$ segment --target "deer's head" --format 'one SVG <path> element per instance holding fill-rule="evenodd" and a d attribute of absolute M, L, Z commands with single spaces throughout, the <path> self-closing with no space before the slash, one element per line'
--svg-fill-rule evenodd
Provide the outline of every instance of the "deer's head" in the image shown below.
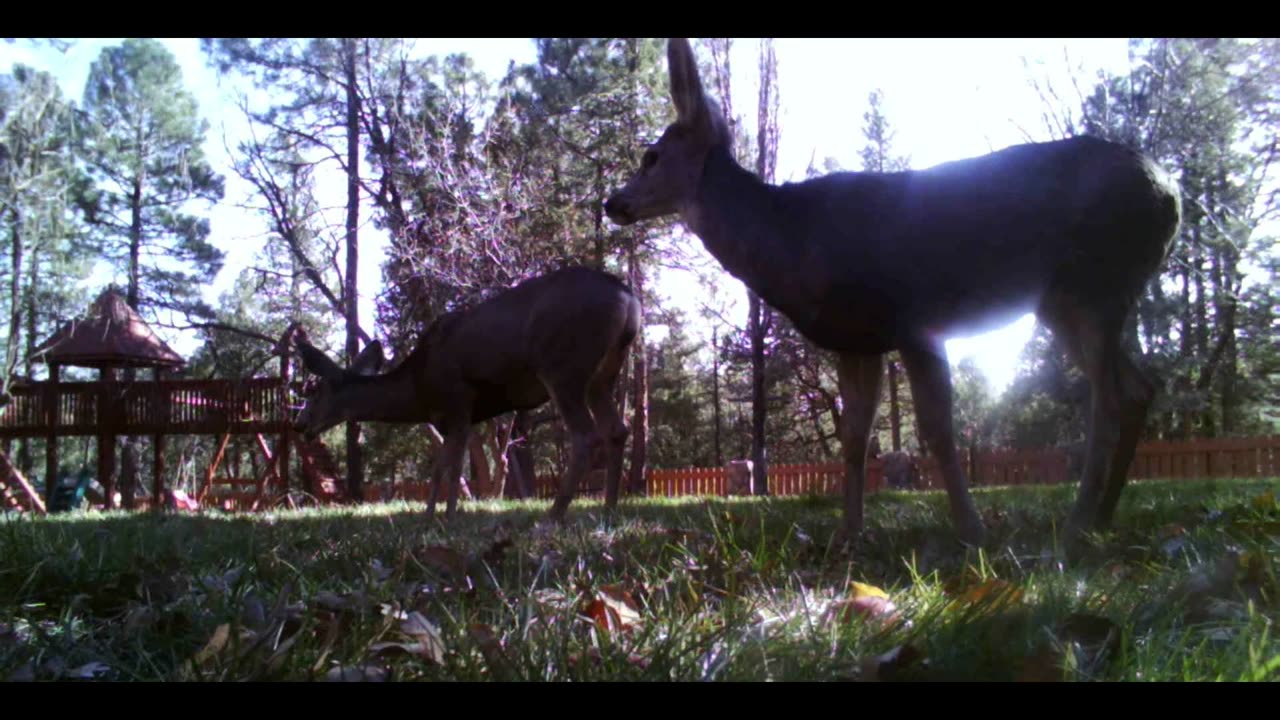
<path fill-rule="evenodd" d="M 374 375 L 380 372 L 385 362 L 381 344 L 375 341 L 366 346 L 349 369 L 344 370 L 322 352 L 304 340 L 298 339 L 295 344 L 306 370 L 314 376 L 304 391 L 305 404 L 294 421 L 294 430 L 308 440 L 313 440 L 321 433 L 347 419 L 348 415 L 361 388 L 353 385 L 352 378 Z"/>
<path fill-rule="evenodd" d="M 671 96 L 677 112 L 677 120 L 668 127 L 658 141 L 646 149 L 639 169 L 623 188 L 605 202 L 605 212 L 612 221 L 620 225 L 628 225 L 641 220 L 679 213 L 693 201 L 708 152 L 717 147 L 730 148 L 731 138 L 728 127 L 717 105 L 704 94 L 692 48 L 686 38 L 672 38 L 668 46 L 668 65 Z"/>

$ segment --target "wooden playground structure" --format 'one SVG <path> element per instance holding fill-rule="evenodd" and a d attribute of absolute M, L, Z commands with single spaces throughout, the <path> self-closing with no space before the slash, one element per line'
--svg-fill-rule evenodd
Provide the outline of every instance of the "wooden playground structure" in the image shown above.
<path fill-rule="evenodd" d="M 58 486 L 60 438 L 94 436 L 97 440 L 97 480 L 104 492 L 103 507 L 114 508 L 117 480 L 116 441 L 119 436 L 150 436 L 152 440 L 152 485 L 148 504 L 155 509 L 174 502 L 175 493 L 165 485 L 165 441 L 172 435 L 208 435 L 217 438 L 216 449 L 193 500 L 202 506 L 255 510 L 280 499 L 291 500 L 289 474 L 291 452 L 297 450 L 302 472 L 301 491 L 322 502 L 341 501 L 345 496 L 332 456 L 320 441 L 306 442 L 292 431 L 289 407 L 290 375 L 289 331 L 282 336 L 273 351 L 279 356 L 279 374 L 274 377 L 196 380 L 169 377 L 186 362 L 154 333 L 118 292 L 110 288 L 99 296 L 83 319 L 67 323 L 37 348 L 38 359 L 49 367 L 49 380 L 14 384 L 0 413 L 0 441 L 7 447 L 14 438 L 42 438 L 46 441 L 44 499 L 4 453 L 0 451 L 0 500 L 7 508 L 44 513 Z M 254 478 L 216 478 L 230 441 L 234 435 L 253 435 L 266 468 Z M 94 368 L 100 373 L 97 382 L 62 382 L 61 369 L 67 366 Z M 117 371 L 151 369 L 151 379 L 124 380 Z M 123 507 L 138 507 L 132 491 L 123 498 Z M 230 487 L 230 493 L 214 493 L 215 486 Z"/>

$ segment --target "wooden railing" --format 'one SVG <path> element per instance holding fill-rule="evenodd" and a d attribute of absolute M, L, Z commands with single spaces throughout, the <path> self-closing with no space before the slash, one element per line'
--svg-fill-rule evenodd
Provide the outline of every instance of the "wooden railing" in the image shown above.
<path fill-rule="evenodd" d="M 44 436 L 50 429 L 46 413 L 49 401 L 56 405 L 54 431 L 59 436 L 96 434 L 104 430 L 116 434 L 212 433 L 227 432 L 278 432 L 284 430 L 289 419 L 285 389 L 280 379 L 267 377 L 236 380 L 170 380 L 129 383 L 67 382 L 55 386 L 43 383 L 12 388 L 12 402 L 0 414 L 0 437 Z"/>

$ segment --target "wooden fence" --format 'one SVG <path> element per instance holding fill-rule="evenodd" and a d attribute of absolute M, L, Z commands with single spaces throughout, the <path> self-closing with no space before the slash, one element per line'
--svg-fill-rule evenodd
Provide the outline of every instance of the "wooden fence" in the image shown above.
<path fill-rule="evenodd" d="M 1130 479 L 1165 478 L 1280 477 L 1280 436 L 1242 439 L 1210 439 L 1173 442 L 1163 441 L 1139 444 L 1130 468 Z M 962 452 L 961 459 L 973 487 L 1059 484 L 1077 480 L 1066 450 L 1052 448 L 1041 450 L 1015 450 L 999 449 Z M 773 464 L 768 467 L 769 494 L 777 496 L 800 495 L 837 495 L 843 492 L 844 463 Z M 649 470 L 647 482 L 648 496 L 725 496 L 728 471 L 723 467 Z M 393 488 L 370 486 L 371 500 L 391 498 L 424 501 L 430 496 L 430 482 L 418 480 L 397 483 Z M 935 458 L 916 458 L 918 489 L 940 489 L 944 486 Z M 885 487 L 882 461 L 877 458 L 868 462 L 865 492 L 877 492 Z M 540 475 L 534 485 L 534 497 L 552 498 L 558 485 L 557 476 Z"/>
<path fill-rule="evenodd" d="M 1239 439 L 1205 439 L 1185 441 L 1159 441 L 1139 444 L 1129 470 L 1130 479 L 1192 479 L 1238 477 L 1280 477 L 1280 435 Z M 1067 451 L 1056 448 L 1039 450 L 992 450 L 966 451 L 960 454 L 972 486 L 1006 486 L 1067 483 L 1077 480 L 1078 468 L 1072 468 Z M 843 486 L 844 465 L 839 462 L 815 464 L 775 464 L 768 467 L 768 487 L 770 495 L 841 494 Z M 648 491 L 651 496 L 725 495 L 728 470 L 721 468 L 652 469 L 648 478 Z M 944 486 L 936 458 L 916 458 L 919 475 L 918 488 L 939 490 Z M 883 468 L 880 459 L 867 462 L 865 492 L 874 492 L 884 488 Z"/>

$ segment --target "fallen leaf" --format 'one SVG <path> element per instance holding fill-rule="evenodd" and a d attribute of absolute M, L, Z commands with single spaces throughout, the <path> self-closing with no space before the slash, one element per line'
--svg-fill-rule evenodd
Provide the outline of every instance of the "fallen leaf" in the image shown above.
<path fill-rule="evenodd" d="M 850 583 L 850 597 L 834 601 L 828 608 L 825 614 L 827 618 L 838 617 L 839 621 L 846 623 L 860 617 L 865 619 L 876 618 L 891 622 L 900 619 L 896 605 L 884 590 L 876 586 L 854 581 Z"/>
<path fill-rule="evenodd" d="M 851 592 L 850 594 L 852 598 L 867 597 L 875 597 L 887 599 L 890 597 L 888 593 L 882 589 L 876 586 L 855 581 L 850 583 Z"/>
<path fill-rule="evenodd" d="M 436 571 L 456 578 L 460 578 L 466 575 L 467 561 L 463 555 L 449 547 L 441 545 L 436 545 L 419 549 L 415 554 L 418 561 L 427 567 Z"/>
<path fill-rule="evenodd" d="M 332 613 L 323 612 L 318 614 L 319 625 L 317 629 L 323 631 L 324 635 L 322 640 L 319 654 L 312 668 L 317 673 L 323 666 L 338 639 L 344 624 L 338 616 Z"/>
<path fill-rule="evenodd" d="M 889 622 L 900 618 L 896 604 L 887 599 L 875 597 L 860 597 L 849 601 L 844 619 L 848 620 L 848 613 L 853 612 L 869 618 L 873 617 L 882 618 Z"/>
<path fill-rule="evenodd" d="M 325 676 L 325 681 L 332 682 L 385 682 L 388 677 L 388 671 L 380 667 L 363 665 L 350 667 L 342 666 L 336 667 L 328 671 Z"/>
<path fill-rule="evenodd" d="M 1024 591 L 1020 588 L 1007 581 L 997 578 L 988 580 L 968 587 L 958 593 L 952 603 L 953 607 L 967 606 L 972 607 L 980 607 L 985 610 L 1000 609 L 1020 603 L 1024 596 Z"/>
<path fill-rule="evenodd" d="M 287 656 L 293 646 L 301 635 L 301 633 L 295 633 L 287 639 L 279 644 L 268 658 L 266 662 L 266 668 L 267 672 L 273 672 L 277 671 Z"/>
<path fill-rule="evenodd" d="M 468 635 L 477 646 L 488 667 L 495 677 L 503 677 L 507 674 L 508 663 L 500 641 L 494 632 L 491 626 L 481 623 L 473 623 L 468 626 Z"/>
<path fill-rule="evenodd" d="M 408 618 L 400 623 L 400 631 L 416 640 L 421 647 L 418 653 L 421 657 L 438 665 L 444 663 L 444 644 L 438 628 L 419 612 L 414 611 L 409 614 Z"/>
<path fill-rule="evenodd" d="M 428 651 L 425 645 L 421 643 L 379 642 L 370 646 L 370 651 L 375 655 L 390 655 L 403 654 L 422 657 L 429 659 L 428 655 Z"/>
<path fill-rule="evenodd" d="M 201 578 L 199 582 L 205 591 L 209 593 L 225 594 L 229 593 L 236 582 L 241 576 L 244 570 L 243 567 L 234 567 L 221 575 L 208 575 Z"/>
<path fill-rule="evenodd" d="M 202 665 L 217 655 L 225 648 L 230 636 L 230 625 L 225 623 L 218 626 L 213 635 L 208 642 L 193 658 L 193 662 L 198 665 Z"/>
<path fill-rule="evenodd" d="M 372 610 L 376 605 L 363 591 L 356 591 L 341 595 L 331 591 L 324 590 L 315 594 L 312 600 L 313 604 L 321 609 L 343 613 L 355 613 Z"/>
<path fill-rule="evenodd" d="M 395 601 L 388 603 L 379 603 L 379 610 L 383 617 L 401 621 L 407 620 L 409 616 L 407 612 L 402 609 L 400 603 Z"/>
<path fill-rule="evenodd" d="M 598 627 L 607 631 L 615 631 L 629 632 L 643 620 L 639 607 L 632 595 L 619 585 L 606 585 L 598 588 L 598 596 L 588 601 L 582 614 L 593 620 Z"/>
<path fill-rule="evenodd" d="M 263 602 L 254 595 L 249 595 L 244 598 L 241 619 L 246 626 L 257 629 L 261 629 L 267 625 L 267 619 L 265 606 Z"/>

